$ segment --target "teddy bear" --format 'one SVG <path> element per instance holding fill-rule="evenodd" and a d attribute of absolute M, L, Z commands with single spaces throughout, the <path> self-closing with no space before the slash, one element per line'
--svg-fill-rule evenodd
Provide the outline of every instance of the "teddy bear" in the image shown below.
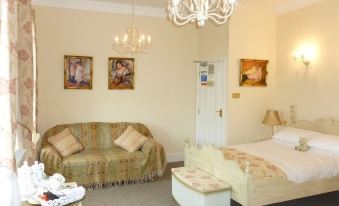
<path fill-rule="evenodd" d="M 298 151 L 304 152 L 308 150 L 309 150 L 309 146 L 307 144 L 307 138 L 303 137 L 300 137 L 299 141 L 299 145 L 295 146 L 295 150 Z"/>

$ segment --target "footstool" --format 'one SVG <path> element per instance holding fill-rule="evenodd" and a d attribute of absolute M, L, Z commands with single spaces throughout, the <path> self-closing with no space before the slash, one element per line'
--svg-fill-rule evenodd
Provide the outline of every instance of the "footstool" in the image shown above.
<path fill-rule="evenodd" d="M 179 205 L 184 206 L 230 206 L 230 185 L 197 168 L 181 167 L 179 168 L 172 168 L 172 195 Z"/>

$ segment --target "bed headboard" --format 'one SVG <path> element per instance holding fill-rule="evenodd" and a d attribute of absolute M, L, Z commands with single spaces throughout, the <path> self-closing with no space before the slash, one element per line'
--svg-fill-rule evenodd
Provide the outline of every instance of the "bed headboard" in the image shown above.
<path fill-rule="evenodd" d="M 291 123 L 291 125 L 290 126 L 298 128 L 312 130 L 312 131 L 316 131 L 328 134 L 339 135 L 339 121 L 329 118 L 325 118 L 323 119 L 317 119 L 313 122 L 305 120 L 296 121 L 295 123 Z"/>

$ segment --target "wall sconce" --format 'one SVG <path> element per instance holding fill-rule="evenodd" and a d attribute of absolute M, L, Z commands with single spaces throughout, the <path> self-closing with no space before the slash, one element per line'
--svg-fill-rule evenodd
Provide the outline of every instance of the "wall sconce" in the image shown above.
<path fill-rule="evenodd" d="M 294 58 L 295 62 L 299 63 L 303 63 L 306 67 L 307 69 L 311 62 L 311 61 L 314 57 L 315 53 L 314 49 L 310 47 L 306 47 L 308 48 L 304 48 L 297 50 L 294 54 Z"/>
<path fill-rule="evenodd" d="M 307 69 L 310 63 L 310 59 L 309 59 L 303 54 L 297 56 L 296 54 L 294 57 L 295 62 L 299 63 L 303 63 L 306 67 Z"/>

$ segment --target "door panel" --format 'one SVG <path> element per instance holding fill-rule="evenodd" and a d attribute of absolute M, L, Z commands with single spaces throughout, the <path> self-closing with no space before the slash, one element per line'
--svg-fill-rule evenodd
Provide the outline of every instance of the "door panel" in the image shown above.
<path fill-rule="evenodd" d="M 225 141 L 224 138 L 224 118 L 225 114 L 224 107 L 224 78 L 223 74 L 224 70 L 224 62 L 207 62 L 198 64 L 197 65 L 198 74 L 197 95 L 197 104 L 196 127 L 196 143 L 199 145 L 213 144 L 217 146 L 223 146 Z"/>

